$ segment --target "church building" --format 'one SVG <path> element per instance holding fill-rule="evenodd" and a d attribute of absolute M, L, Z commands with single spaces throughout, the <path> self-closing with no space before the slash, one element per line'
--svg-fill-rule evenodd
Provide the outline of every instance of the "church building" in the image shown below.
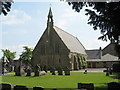
<path fill-rule="evenodd" d="M 79 38 L 75 37 L 72 35 L 63 30 L 56 26 L 54 26 L 53 17 L 52 12 L 50 7 L 48 15 L 47 26 L 45 30 L 37 44 L 34 49 L 32 55 L 32 62 L 33 66 L 37 65 L 38 64 L 43 68 L 47 67 L 48 69 L 53 68 L 57 69 L 58 68 L 62 68 L 64 70 L 66 68 L 68 68 L 70 70 L 78 70 L 85 67 L 87 65 L 86 61 L 87 55 L 84 47 L 78 39 Z"/>

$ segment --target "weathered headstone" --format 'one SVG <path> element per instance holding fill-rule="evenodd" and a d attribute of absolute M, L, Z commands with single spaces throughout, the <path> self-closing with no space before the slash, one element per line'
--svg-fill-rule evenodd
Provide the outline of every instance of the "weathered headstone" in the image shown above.
<path fill-rule="evenodd" d="M 55 75 L 55 68 L 53 68 L 55 67 L 51 68 L 51 71 L 52 75 Z"/>
<path fill-rule="evenodd" d="M 70 71 L 68 67 L 66 67 L 64 71 L 65 73 L 65 75 L 70 75 Z"/>
<path fill-rule="evenodd" d="M 47 74 L 48 68 L 47 70 L 47 66 L 44 66 L 44 70 Z"/>
<path fill-rule="evenodd" d="M 83 89 L 90 90 L 94 90 L 94 84 L 92 83 L 78 83 L 78 89 Z"/>
<path fill-rule="evenodd" d="M 108 84 L 108 90 L 120 90 L 120 82 L 111 82 L 109 83 Z"/>
<path fill-rule="evenodd" d="M 46 75 L 46 72 L 44 71 L 40 71 L 40 76 Z"/>
<path fill-rule="evenodd" d="M 58 70 L 58 75 L 63 75 L 63 71 L 62 68 L 59 67 Z"/>
<path fill-rule="evenodd" d="M 37 64 L 34 69 L 35 69 L 35 73 L 34 71 L 35 75 L 33 76 L 40 76 L 40 72 L 41 70 L 39 65 Z"/>
<path fill-rule="evenodd" d="M 26 71 L 27 73 L 26 77 L 27 76 L 31 76 L 31 70 L 29 66 Z"/>
<path fill-rule="evenodd" d="M 106 76 L 109 76 L 109 72 L 106 72 Z"/>
<path fill-rule="evenodd" d="M 1 89 L 0 90 L 13 90 L 11 88 L 11 84 L 4 83 L 0 83 L 0 87 Z"/>
<path fill-rule="evenodd" d="M 29 89 L 25 86 L 21 85 L 16 85 L 15 87 L 14 85 L 14 90 L 27 90 Z"/>
<path fill-rule="evenodd" d="M 86 68 L 84 74 L 87 74 L 87 71 Z"/>
<path fill-rule="evenodd" d="M 44 90 L 44 88 L 42 87 L 33 87 L 33 90 Z"/>
<path fill-rule="evenodd" d="M 21 76 L 21 67 L 19 66 L 17 67 L 16 65 L 14 69 L 15 69 L 15 76 Z"/>
<path fill-rule="evenodd" d="M 15 63 L 14 69 L 15 73 L 15 76 L 21 76 L 25 75 L 25 73 L 21 65 L 21 61 L 17 60 Z"/>

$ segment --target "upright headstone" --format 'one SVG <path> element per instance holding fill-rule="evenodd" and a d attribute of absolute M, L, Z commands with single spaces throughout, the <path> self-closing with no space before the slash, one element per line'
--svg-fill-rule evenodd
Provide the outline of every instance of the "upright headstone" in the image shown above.
<path fill-rule="evenodd" d="M 51 71 L 52 75 L 55 75 L 55 68 L 53 67 L 52 66 Z"/>
<path fill-rule="evenodd" d="M 26 71 L 27 73 L 26 77 L 27 76 L 31 76 L 31 68 L 29 66 Z"/>
<path fill-rule="evenodd" d="M 106 75 L 107 76 L 109 76 L 109 72 L 107 70 Z"/>
<path fill-rule="evenodd" d="M 94 90 L 94 84 L 92 83 L 78 83 L 78 89 L 82 89 L 89 90 Z"/>
<path fill-rule="evenodd" d="M 33 87 L 33 90 L 44 90 L 44 88 L 42 87 Z"/>
<path fill-rule="evenodd" d="M 15 76 L 21 76 L 25 75 L 25 73 L 22 67 L 21 66 L 21 61 L 20 60 L 16 60 L 15 63 L 14 69 L 15 73 Z"/>
<path fill-rule="evenodd" d="M 47 74 L 48 68 L 47 70 L 47 66 L 44 66 L 44 70 Z"/>
<path fill-rule="evenodd" d="M 63 71 L 61 67 L 59 67 L 58 70 L 58 75 L 63 75 Z"/>
<path fill-rule="evenodd" d="M 12 90 L 11 87 L 12 89 L 11 84 L 4 83 L 0 83 L 0 87 L 1 89 L 0 90 Z"/>
<path fill-rule="evenodd" d="M 14 85 L 14 90 L 27 90 L 29 89 L 25 86 L 21 85 L 16 85 L 15 87 Z"/>
<path fill-rule="evenodd" d="M 65 75 L 70 75 L 70 71 L 68 67 L 66 67 L 64 71 L 65 73 Z"/>
<path fill-rule="evenodd" d="M 87 74 L 87 70 L 86 68 L 84 74 Z"/>
<path fill-rule="evenodd" d="M 41 70 L 39 65 L 37 64 L 34 69 L 35 69 L 35 73 L 34 71 L 35 75 L 33 76 L 40 76 L 40 72 Z"/>

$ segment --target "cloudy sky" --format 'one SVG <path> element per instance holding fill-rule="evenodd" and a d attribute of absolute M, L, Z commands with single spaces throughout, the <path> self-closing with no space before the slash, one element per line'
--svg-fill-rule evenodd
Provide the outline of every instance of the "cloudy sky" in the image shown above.
<path fill-rule="evenodd" d="M 58 2 L 60 1 L 52 2 L 48 1 L 50 0 L 42 1 L 44 0 L 34 2 L 31 0 L 31 2 L 21 2 L 17 0 L 14 0 L 14 2 L 12 5 L 11 11 L 7 16 L 1 15 L 0 18 L 0 32 L 1 36 L 0 41 L 0 48 L 3 49 L 9 49 L 12 51 L 16 51 L 17 53 L 16 57 L 17 56 L 18 58 L 22 51 L 23 50 L 22 47 L 27 45 L 28 46 L 32 48 L 34 48 L 36 44 L 40 38 L 46 27 L 47 23 L 47 18 L 50 6 L 51 3 L 51 6 L 53 15 L 54 25 L 57 26 L 65 31 L 66 31 L 71 34 L 78 38 L 82 44 L 83 44 L 86 49 L 97 49 L 100 47 L 104 48 L 106 46 L 110 43 L 108 42 L 98 40 L 98 37 L 101 36 L 100 32 L 99 30 L 95 31 L 93 29 L 90 25 L 87 24 L 88 17 L 84 15 L 85 13 L 83 9 L 80 13 L 78 13 L 71 9 L 73 8 L 70 6 L 65 2 Z M 2 53 L 0 50 L 0 58 L 2 57 Z"/>

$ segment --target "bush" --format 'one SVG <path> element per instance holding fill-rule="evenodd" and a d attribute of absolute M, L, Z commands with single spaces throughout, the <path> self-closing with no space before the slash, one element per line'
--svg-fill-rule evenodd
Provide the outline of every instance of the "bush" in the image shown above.
<path fill-rule="evenodd" d="M 114 63 L 112 67 L 113 67 L 113 72 L 118 73 L 120 73 L 120 63 Z"/>

